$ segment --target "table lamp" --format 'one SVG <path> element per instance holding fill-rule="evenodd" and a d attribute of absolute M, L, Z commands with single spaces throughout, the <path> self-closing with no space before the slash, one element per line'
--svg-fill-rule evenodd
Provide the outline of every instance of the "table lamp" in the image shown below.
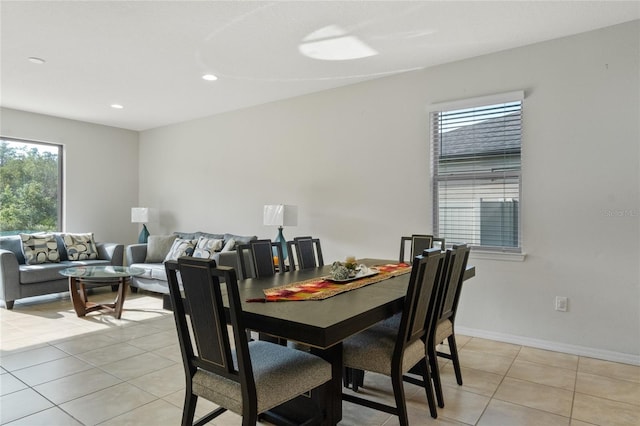
<path fill-rule="evenodd" d="M 264 205 L 263 218 L 264 225 L 271 226 L 278 226 L 278 234 L 275 241 L 281 245 L 283 257 L 284 257 L 283 261 L 287 259 L 288 256 L 286 240 L 283 234 L 283 226 L 297 226 L 297 221 L 298 211 L 297 206 L 279 204 L 277 205 Z"/>
<path fill-rule="evenodd" d="M 150 210 L 151 209 L 147 208 L 136 207 L 131 209 L 131 223 L 142 223 L 143 226 L 138 238 L 138 243 L 147 243 L 149 235 L 149 232 L 145 224 L 149 222 L 150 216 Z"/>

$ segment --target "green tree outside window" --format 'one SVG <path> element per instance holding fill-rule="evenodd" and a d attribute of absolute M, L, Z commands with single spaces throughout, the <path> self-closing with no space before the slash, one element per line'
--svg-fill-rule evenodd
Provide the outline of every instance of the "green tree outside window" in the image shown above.
<path fill-rule="evenodd" d="M 60 165 L 61 147 L 56 145 L 40 144 L 9 139 L 0 139 L 0 234 L 9 235 L 24 232 L 54 231 L 60 230 L 61 202 L 61 180 Z"/>

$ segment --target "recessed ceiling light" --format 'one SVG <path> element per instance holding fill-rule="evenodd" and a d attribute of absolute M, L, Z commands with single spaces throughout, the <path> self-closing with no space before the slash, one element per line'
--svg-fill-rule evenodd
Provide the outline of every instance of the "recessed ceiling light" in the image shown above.
<path fill-rule="evenodd" d="M 214 81 L 218 79 L 217 76 L 216 76 L 212 74 L 204 74 L 202 77 L 202 79 L 209 81 Z"/>
<path fill-rule="evenodd" d="M 118 104 L 111 104 L 110 106 L 115 109 L 123 109 L 124 107 L 122 105 Z"/>
<path fill-rule="evenodd" d="M 37 57 L 29 57 L 28 60 L 33 63 L 36 64 L 44 64 L 46 61 L 44 59 Z"/>

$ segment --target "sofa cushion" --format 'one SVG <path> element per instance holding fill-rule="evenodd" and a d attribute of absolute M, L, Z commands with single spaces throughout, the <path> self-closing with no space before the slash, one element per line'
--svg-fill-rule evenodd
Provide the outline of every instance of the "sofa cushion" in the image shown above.
<path fill-rule="evenodd" d="M 88 266 L 110 265 L 109 260 L 88 260 L 84 261 L 64 261 L 57 263 L 47 263 L 35 265 L 19 265 L 20 284 L 31 284 L 68 279 L 68 278 L 58 273 L 62 270 L 69 267 Z"/>
<path fill-rule="evenodd" d="M 74 234 L 70 233 L 62 234 L 62 236 L 67 253 L 68 259 L 72 261 L 79 260 L 94 260 L 98 259 L 98 253 L 93 233 Z"/>
<path fill-rule="evenodd" d="M 177 231 L 172 234 L 178 238 L 185 239 L 196 239 L 196 241 L 201 233 L 197 232 L 183 232 Z"/>
<path fill-rule="evenodd" d="M 22 250 L 22 241 L 19 235 L 9 235 L 0 237 L 0 249 L 8 250 L 14 253 L 16 257 L 19 264 L 25 264 L 25 259 Z"/>
<path fill-rule="evenodd" d="M 145 263 L 159 263 L 163 262 L 177 237 L 174 235 L 150 235 L 148 238 L 147 250 L 146 254 Z"/>
<path fill-rule="evenodd" d="M 166 271 L 163 263 L 138 263 L 130 265 L 130 267 L 135 268 L 139 268 L 145 271 L 144 273 L 135 277 L 136 280 L 143 278 L 146 279 L 153 279 L 158 280 L 167 281 Z"/>
<path fill-rule="evenodd" d="M 198 237 L 202 236 L 203 237 L 211 239 L 219 239 L 224 240 L 224 234 L 217 234 L 207 233 L 199 231 L 199 232 L 196 233 Z"/>
<path fill-rule="evenodd" d="M 223 239 L 214 239 L 200 236 L 196 244 L 193 252 L 192 257 L 199 258 L 212 259 L 214 254 L 222 249 L 223 243 Z"/>
<path fill-rule="evenodd" d="M 229 234 L 228 233 L 224 235 L 224 240 L 227 241 L 231 239 L 234 239 L 236 245 L 240 245 L 247 244 L 251 241 L 257 239 L 257 236 L 243 236 L 231 234 Z"/>
<path fill-rule="evenodd" d="M 169 251 L 164 260 L 165 261 L 172 260 L 176 260 L 180 257 L 185 256 L 190 256 L 193 254 L 197 240 L 187 239 L 183 239 L 177 238 L 173 243 Z"/>
<path fill-rule="evenodd" d="M 47 263 L 56 263 L 60 261 L 60 257 L 56 238 L 54 234 L 50 233 L 41 233 L 37 234 L 19 234 L 22 242 L 22 249 L 25 260 L 25 264 L 32 265 Z"/>

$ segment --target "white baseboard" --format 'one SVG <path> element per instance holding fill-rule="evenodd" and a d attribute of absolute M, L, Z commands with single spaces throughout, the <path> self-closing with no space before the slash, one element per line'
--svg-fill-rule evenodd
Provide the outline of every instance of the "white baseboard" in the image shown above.
<path fill-rule="evenodd" d="M 541 349 L 565 353 L 633 365 L 640 365 L 640 355 L 636 355 L 617 352 L 550 341 L 519 336 L 489 331 L 456 326 L 455 330 L 457 334 L 488 339 L 503 342 L 521 345 Z"/>

